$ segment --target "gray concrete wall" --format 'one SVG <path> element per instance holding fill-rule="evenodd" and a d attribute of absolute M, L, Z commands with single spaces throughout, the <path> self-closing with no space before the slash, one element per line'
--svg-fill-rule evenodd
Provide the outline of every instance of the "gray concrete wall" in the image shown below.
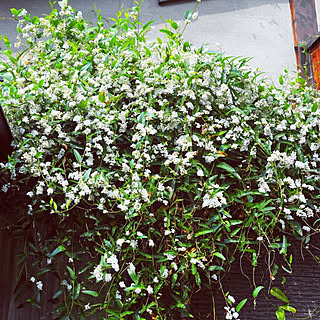
<path fill-rule="evenodd" d="M 295 70 L 295 62 L 290 12 L 288 0 L 202 0 L 198 9 L 199 15 L 198 19 L 188 26 L 185 33 L 185 39 L 200 47 L 205 42 L 210 50 L 217 50 L 216 43 L 220 44 L 223 51 L 229 55 L 254 57 L 250 64 L 254 67 L 258 67 L 274 79 L 278 78 L 284 67 L 289 67 L 290 70 Z M 156 29 L 161 27 L 163 23 L 160 16 L 164 19 L 170 18 L 177 21 L 182 21 L 186 10 L 194 8 L 195 1 L 179 1 L 160 6 L 157 0 L 144 0 L 141 16 L 142 23 L 151 20 L 155 20 Z M 96 5 L 104 17 L 114 17 L 117 11 L 121 9 L 122 3 L 126 9 L 135 5 L 135 0 L 70 0 L 69 4 L 86 15 Z M 24 7 L 33 15 L 39 15 L 50 12 L 49 0 L 0 0 L 0 17 L 8 18 L 12 15 L 9 10 L 12 7 L 19 8 Z M 11 39 L 15 39 L 15 21 L 8 19 L 0 19 L 0 34 L 7 34 Z M 157 34 L 156 30 L 150 34 L 152 39 Z"/>

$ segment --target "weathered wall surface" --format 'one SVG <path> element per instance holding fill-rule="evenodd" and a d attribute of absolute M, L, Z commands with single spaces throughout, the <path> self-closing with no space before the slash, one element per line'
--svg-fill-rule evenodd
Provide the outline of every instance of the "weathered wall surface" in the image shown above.
<path fill-rule="evenodd" d="M 275 313 L 278 307 L 285 303 L 269 294 L 268 291 L 274 286 L 282 290 L 290 301 L 290 305 L 296 308 L 296 315 L 286 311 L 286 319 L 320 319 L 320 294 L 319 290 L 320 282 L 320 266 L 307 250 L 301 247 L 299 241 L 294 241 L 292 246 L 288 248 L 288 256 L 293 253 L 292 274 L 289 274 L 281 268 L 281 264 L 288 269 L 288 267 L 281 257 L 270 254 L 271 262 L 275 258 L 279 268 L 274 280 L 270 280 L 270 272 L 266 263 L 269 256 L 264 253 L 254 273 L 252 271 L 251 258 L 243 256 L 242 260 L 237 259 L 232 266 L 229 273 L 223 281 L 224 292 L 229 292 L 236 300 L 236 305 L 243 299 L 248 298 L 247 302 L 240 313 L 241 320 L 258 320 L 277 319 Z M 196 316 L 195 320 L 224 320 L 224 307 L 225 303 L 217 287 L 215 293 L 216 318 L 214 319 L 212 305 L 211 291 L 207 289 L 203 289 L 195 294 L 192 302 L 193 310 Z M 252 293 L 254 289 L 253 280 L 256 286 L 264 286 L 264 288 L 259 294 L 256 300 L 256 307 L 253 300 Z M 316 255 L 319 249 L 317 246 L 319 240 L 318 238 L 310 242 L 310 247 Z"/>
<path fill-rule="evenodd" d="M 198 9 L 199 13 L 199 19 L 187 27 L 185 38 L 199 47 L 205 42 L 211 50 L 217 50 L 216 44 L 219 43 L 228 55 L 253 57 L 251 65 L 259 68 L 275 80 L 285 67 L 295 70 L 295 60 L 293 48 L 293 40 L 289 4 L 289 0 L 202 0 Z M 158 6 L 158 0 L 144 0 L 141 21 L 155 20 L 159 28 L 163 22 L 160 17 L 164 19 L 182 20 L 185 11 L 194 7 L 195 1 L 186 1 L 180 0 L 164 5 Z M 69 0 L 70 4 L 85 14 L 94 7 L 94 3 L 100 9 L 103 16 L 108 17 L 113 17 L 123 4 L 125 9 L 135 5 L 135 0 Z M 0 17 L 10 17 L 9 9 L 13 6 L 17 8 L 25 7 L 31 14 L 38 15 L 50 12 L 49 0 L 17 0 L 13 1 L 0 1 Z M 15 39 L 15 21 L 6 19 L 0 21 L 0 33 L 9 35 L 11 39 Z"/>

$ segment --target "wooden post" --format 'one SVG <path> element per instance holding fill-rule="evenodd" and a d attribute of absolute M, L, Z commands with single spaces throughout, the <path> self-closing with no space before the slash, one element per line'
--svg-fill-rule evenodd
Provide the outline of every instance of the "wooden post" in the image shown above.
<path fill-rule="evenodd" d="M 320 55 L 320 42 L 316 40 L 319 38 L 315 0 L 289 0 L 291 12 L 294 46 L 298 69 L 303 75 L 306 67 L 309 80 L 312 83 L 316 83 L 318 89 L 319 87 L 320 79 L 319 75 L 320 69 L 319 63 Z"/>

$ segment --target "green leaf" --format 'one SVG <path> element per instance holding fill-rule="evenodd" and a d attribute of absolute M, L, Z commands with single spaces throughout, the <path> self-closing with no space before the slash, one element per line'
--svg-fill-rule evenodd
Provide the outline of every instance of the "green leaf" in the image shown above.
<path fill-rule="evenodd" d="M 178 24 L 174 21 L 170 19 L 168 19 L 167 22 L 169 22 L 171 26 L 174 30 L 177 30 L 178 28 Z"/>
<path fill-rule="evenodd" d="M 253 252 L 252 257 L 252 263 L 251 261 L 252 266 L 257 266 L 258 257 L 256 253 L 257 252 Z"/>
<path fill-rule="evenodd" d="M 166 29 L 160 29 L 159 31 L 166 34 L 170 37 L 173 37 L 174 35 L 175 34 L 171 31 Z"/>
<path fill-rule="evenodd" d="M 54 295 L 53 294 L 52 300 L 56 299 L 58 297 L 62 294 L 62 290 L 57 291 Z"/>
<path fill-rule="evenodd" d="M 61 245 L 57 247 L 50 255 L 50 257 L 52 257 L 61 252 L 66 250 L 67 249 L 63 246 Z"/>
<path fill-rule="evenodd" d="M 234 168 L 227 164 L 228 163 L 222 162 L 220 163 L 216 166 L 216 167 L 220 168 L 226 171 L 238 179 L 241 180 L 241 178 Z"/>
<path fill-rule="evenodd" d="M 10 10 L 13 16 L 14 14 L 16 16 L 18 14 L 18 10 L 14 8 L 11 8 Z"/>
<path fill-rule="evenodd" d="M 4 43 L 8 49 L 9 48 L 11 47 L 11 42 L 10 41 L 6 35 L 4 35 L 3 38 Z"/>
<path fill-rule="evenodd" d="M 247 301 L 249 299 L 245 298 L 247 299 L 243 299 L 236 307 L 236 311 L 239 312 L 243 307 Z"/>
<path fill-rule="evenodd" d="M 285 312 L 282 308 L 281 310 L 281 307 L 278 307 L 278 311 L 277 309 L 276 314 L 278 320 L 285 320 Z"/>
<path fill-rule="evenodd" d="M 67 268 L 69 272 L 71 279 L 74 280 L 76 279 L 76 276 L 73 270 L 68 266 L 67 267 Z"/>
<path fill-rule="evenodd" d="M 281 74 L 279 77 L 279 82 L 282 86 L 284 82 L 283 80 L 283 76 Z"/>
<path fill-rule="evenodd" d="M 316 112 L 318 107 L 318 103 L 316 102 L 315 102 L 312 107 L 311 111 L 314 112 Z"/>
<path fill-rule="evenodd" d="M 95 291 L 89 290 L 82 290 L 82 293 L 95 297 L 98 297 L 99 295 L 99 293 Z"/>
<path fill-rule="evenodd" d="M 81 163 L 82 162 L 82 158 L 79 152 L 75 149 L 73 151 L 76 159 L 77 161 L 77 162 Z"/>
<path fill-rule="evenodd" d="M 256 298 L 261 290 L 265 287 L 263 286 L 259 286 L 255 288 L 252 294 L 254 298 Z"/>
<path fill-rule="evenodd" d="M 85 182 L 87 182 L 90 176 L 91 172 L 92 169 L 90 168 L 87 170 L 86 171 L 84 175 L 83 174 L 82 180 Z"/>
<path fill-rule="evenodd" d="M 77 300 L 79 296 L 81 287 L 80 283 L 77 283 L 73 298 L 75 300 Z"/>
<path fill-rule="evenodd" d="M 51 268 L 46 268 L 42 269 L 39 273 L 38 271 L 37 276 L 39 276 L 46 273 L 51 271 Z"/>
<path fill-rule="evenodd" d="M 183 50 L 185 53 L 190 46 L 189 42 L 187 40 L 186 42 L 184 42 L 183 46 Z"/>
<path fill-rule="evenodd" d="M 154 20 L 152 20 L 148 22 L 143 26 L 142 31 L 143 32 L 154 22 L 156 21 Z"/>
<path fill-rule="evenodd" d="M 124 316 L 132 314 L 135 312 L 133 311 L 126 311 L 122 313 L 121 313 L 120 317 L 126 317 Z"/>
<path fill-rule="evenodd" d="M 283 309 L 294 314 L 295 312 L 296 314 L 296 309 L 293 307 L 289 305 L 286 305 L 282 306 L 282 308 Z"/>
<path fill-rule="evenodd" d="M 176 273 L 175 272 L 172 276 L 171 287 L 172 289 L 174 287 L 178 278 L 178 274 Z"/>
<path fill-rule="evenodd" d="M 223 260 L 227 260 L 226 259 L 223 254 L 219 252 L 215 252 L 214 254 L 213 252 L 213 255 Z"/>
<path fill-rule="evenodd" d="M 201 229 L 201 230 L 196 233 L 195 232 L 195 237 L 199 237 L 198 236 L 214 232 L 216 230 L 212 229 Z"/>
<path fill-rule="evenodd" d="M 289 303 L 289 301 L 285 294 L 278 288 L 276 287 L 272 287 L 270 291 L 270 294 L 274 296 L 280 300 L 284 301 L 285 303 Z"/>
<path fill-rule="evenodd" d="M 196 273 L 196 268 L 194 263 L 192 263 L 191 266 L 191 271 L 194 276 Z"/>
<path fill-rule="evenodd" d="M 292 270 L 290 270 L 286 268 L 283 266 L 281 266 L 283 270 L 290 274 L 292 274 Z"/>
<path fill-rule="evenodd" d="M 136 274 L 134 269 L 129 267 L 127 270 L 127 271 L 129 275 L 133 282 L 134 280 L 135 284 L 138 280 L 138 276 Z"/>
<path fill-rule="evenodd" d="M 197 287 L 201 287 L 201 278 L 199 273 L 197 271 L 196 276 L 196 284 L 199 286 Z"/>
<path fill-rule="evenodd" d="M 187 20 L 191 20 L 193 12 L 192 10 L 187 10 L 184 15 L 184 19 Z"/>
<path fill-rule="evenodd" d="M 99 92 L 98 99 L 100 102 L 104 103 L 106 101 L 105 92 Z"/>
<path fill-rule="evenodd" d="M 283 237 L 282 247 L 280 251 L 280 255 L 281 254 L 287 255 L 287 246 L 288 246 L 286 237 L 284 234 Z"/>

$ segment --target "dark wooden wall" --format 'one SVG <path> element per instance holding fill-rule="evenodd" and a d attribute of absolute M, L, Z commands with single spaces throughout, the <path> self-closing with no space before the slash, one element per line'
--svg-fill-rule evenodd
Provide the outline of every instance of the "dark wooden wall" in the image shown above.
<path fill-rule="evenodd" d="M 286 319 L 320 319 L 320 266 L 306 250 L 301 248 L 297 242 L 291 250 L 291 251 L 294 255 L 292 266 L 293 273 L 289 274 L 284 271 L 279 264 L 279 270 L 274 280 L 270 280 L 270 274 L 266 264 L 262 263 L 257 267 L 255 274 L 255 280 L 256 286 L 263 285 L 265 288 L 259 294 L 256 301 L 256 308 L 254 308 L 252 293 L 254 289 L 252 282 L 253 277 L 251 263 L 246 258 L 242 259 L 241 268 L 239 258 L 233 265 L 228 276 L 223 280 L 224 290 L 228 292 L 236 299 L 238 304 L 243 298 L 248 298 L 247 302 L 240 313 L 240 320 L 267 320 L 276 319 L 275 312 L 278 306 L 284 303 L 267 293 L 268 289 L 273 286 L 280 288 L 285 293 L 289 300 L 291 306 L 295 307 L 297 311 L 295 316 L 286 311 Z M 194 297 L 192 303 L 193 309 L 197 314 L 195 320 L 213 320 L 212 304 L 211 292 L 205 289 L 197 293 Z M 223 308 L 225 304 L 222 296 L 216 296 L 216 320 L 225 320 Z M 283 275 L 286 279 L 286 283 L 281 284 Z M 280 262 L 282 258 L 278 257 L 276 259 Z M 317 242 L 313 245 L 317 246 Z M 240 270 L 242 269 L 244 274 Z"/>
<path fill-rule="evenodd" d="M 281 257 L 275 257 L 279 263 L 279 271 L 274 280 L 270 280 L 269 270 L 264 263 L 258 264 L 255 275 L 255 282 L 257 286 L 262 285 L 266 288 L 258 295 L 256 307 L 254 309 L 252 294 L 254 288 L 252 281 L 253 277 L 252 272 L 251 263 L 248 258 L 243 257 L 240 265 L 240 258 L 233 264 L 228 275 L 223 281 L 224 290 L 234 296 L 238 302 L 245 298 L 249 298 L 247 303 L 241 311 L 240 316 L 240 320 L 267 320 L 276 319 L 275 312 L 281 301 L 267 294 L 269 286 L 277 286 L 286 294 L 290 301 L 290 304 L 298 310 L 294 317 L 313 319 L 320 319 L 320 266 L 307 251 L 296 244 L 291 250 L 295 257 L 292 264 L 293 270 L 293 274 L 291 275 L 282 270 L 280 265 Z M 16 275 L 18 271 L 16 254 L 18 249 L 22 245 L 21 240 L 15 238 L 9 233 L 5 231 L 0 231 L 0 320 L 48 320 L 52 319 L 49 314 L 52 306 L 48 305 L 43 305 L 41 310 L 28 308 L 17 308 L 21 300 L 14 291 Z M 213 320 L 212 300 L 211 293 L 208 289 L 203 289 L 194 295 L 191 305 L 195 316 L 195 320 Z M 215 287 L 216 320 L 225 320 L 223 308 L 225 304 L 220 292 Z M 281 284 L 283 275 L 286 277 L 286 282 Z M 294 319 L 288 312 L 287 319 Z M 317 241 L 313 244 L 317 247 Z"/>

